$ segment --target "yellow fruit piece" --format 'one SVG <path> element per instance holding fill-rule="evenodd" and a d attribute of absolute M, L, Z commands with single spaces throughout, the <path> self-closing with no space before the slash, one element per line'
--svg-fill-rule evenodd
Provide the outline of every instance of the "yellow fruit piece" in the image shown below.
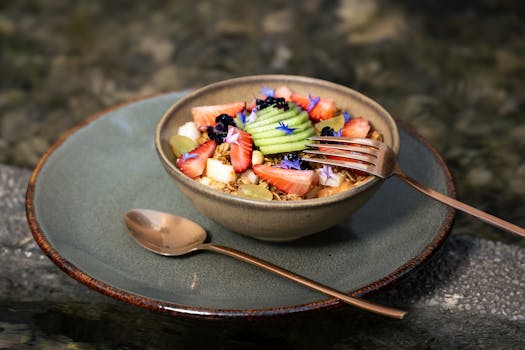
<path fill-rule="evenodd" d="M 327 126 L 331 127 L 336 133 L 338 131 L 344 126 L 345 122 L 344 115 L 340 114 L 338 115 L 333 117 L 329 119 L 322 120 L 314 125 L 316 131 L 320 134 L 323 128 Z"/>

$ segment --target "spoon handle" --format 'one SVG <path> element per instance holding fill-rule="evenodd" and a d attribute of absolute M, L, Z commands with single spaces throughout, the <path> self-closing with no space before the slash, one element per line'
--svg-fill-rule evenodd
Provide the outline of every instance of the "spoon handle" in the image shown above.
<path fill-rule="evenodd" d="M 402 319 L 406 314 L 406 312 L 392 308 L 379 305 L 360 299 L 355 298 L 302 276 L 271 263 L 234 249 L 224 246 L 207 243 L 198 246 L 197 249 L 202 250 L 206 250 L 224 254 L 242 261 L 248 263 L 296 282 L 312 289 L 319 291 L 343 301 L 354 306 L 382 315 L 394 318 Z"/>

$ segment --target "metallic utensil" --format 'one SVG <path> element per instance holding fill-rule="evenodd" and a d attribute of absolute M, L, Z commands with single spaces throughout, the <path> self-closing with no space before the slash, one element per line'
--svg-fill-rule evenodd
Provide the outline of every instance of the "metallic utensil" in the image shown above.
<path fill-rule="evenodd" d="M 360 299 L 352 297 L 338 291 L 263 260 L 231 248 L 204 242 L 207 236 L 205 230 L 199 225 L 185 218 L 158 211 L 143 209 L 134 209 L 125 214 L 124 221 L 132 237 L 143 247 L 157 254 L 168 256 L 178 256 L 200 250 L 206 250 L 224 254 L 276 274 L 283 277 L 336 298 L 354 306 L 389 317 L 401 319 L 405 316 L 406 312 L 392 308 L 379 305 Z"/>
<path fill-rule="evenodd" d="M 525 229 L 468 205 L 434 190 L 418 182 L 407 175 L 399 168 L 394 151 L 385 143 L 365 138 L 354 138 L 323 136 L 318 137 L 311 137 L 310 140 L 320 142 L 316 143 L 308 144 L 309 149 L 304 150 L 305 153 L 314 155 L 327 157 L 328 158 L 312 157 L 304 157 L 303 160 L 322 164 L 342 167 L 359 170 L 376 176 L 384 179 L 389 177 L 395 175 L 416 189 L 434 199 L 454 208 L 462 211 L 476 217 L 485 222 L 512 233 L 525 237 Z"/>

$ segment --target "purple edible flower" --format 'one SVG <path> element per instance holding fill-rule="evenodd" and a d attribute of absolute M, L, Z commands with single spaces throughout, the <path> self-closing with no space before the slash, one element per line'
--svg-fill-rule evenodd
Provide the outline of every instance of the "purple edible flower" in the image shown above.
<path fill-rule="evenodd" d="M 307 111 L 308 112 L 309 112 L 319 103 L 320 99 L 320 97 L 316 97 L 312 98 L 311 94 L 309 94 L 309 105 Z"/>
<path fill-rule="evenodd" d="M 274 90 L 268 87 L 264 87 L 261 89 L 261 93 L 269 97 L 274 97 Z"/>
<path fill-rule="evenodd" d="M 238 139 L 240 134 L 238 130 L 236 128 L 232 127 L 230 127 L 224 141 L 225 142 L 232 144 L 239 144 L 239 143 Z"/>
<path fill-rule="evenodd" d="M 288 169 L 292 169 L 301 170 L 300 162 L 300 158 L 297 157 L 297 159 L 293 161 L 288 159 L 289 158 L 285 155 L 283 159 L 277 167 Z"/>
<path fill-rule="evenodd" d="M 189 159 L 193 159 L 198 157 L 199 156 L 195 153 L 192 153 L 186 152 L 182 154 L 182 161 L 185 161 Z"/>
<path fill-rule="evenodd" d="M 253 108 L 249 116 L 246 118 L 246 122 L 252 123 L 253 122 L 256 120 L 256 113 L 258 110 L 257 108 Z"/>
<path fill-rule="evenodd" d="M 328 165 L 325 164 L 320 170 L 320 174 L 321 176 L 326 178 L 327 179 L 333 178 L 335 175 L 332 169 L 332 166 Z"/>
<path fill-rule="evenodd" d="M 337 137 L 342 137 L 342 131 L 343 129 L 342 128 L 340 129 L 334 133 L 334 136 Z"/>
<path fill-rule="evenodd" d="M 345 121 L 345 123 L 349 122 L 351 118 L 350 114 L 347 112 L 343 112 L 343 116 Z"/>
<path fill-rule="evenodd" d="M 287 126 L 284 122 L 279 122 L 279 124 L 276 128 L 277 130 L 281 130 L 282 131 L 287 135 L 288 135 L 292 134 L 295 129 L 296 128 L 291 128 Z"/>
<path fill-rule="evenodd" d="M 246 124 L 247 115 L 246 117 L 246 112 L 242 111 L 244 112 L 241 112 L 237 113 L 237 115 L 243 126 L 244 125 Z"/>

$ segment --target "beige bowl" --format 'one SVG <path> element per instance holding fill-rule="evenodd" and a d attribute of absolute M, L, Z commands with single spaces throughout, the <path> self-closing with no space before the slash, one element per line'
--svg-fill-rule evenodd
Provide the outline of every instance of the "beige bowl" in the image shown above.
<path fill-rule="evenodd" d="M 268 241 L 285 241 L 292 240 L 324 230 L 341 222 L 362 206 L 383 183 L 379 178 L 371 177 L 358 186 L 334 196 L 296 201 L 258 201 L 227 194 L 211 188 L 188 177 L 178 170 L 175 165 L 175 159 L 168 143 L 169 138 L 176 133 L 179 126 L 192 119 L 191 110 L 192 106 L 220 104 L 242 100 L 249 102 L 259 96 L 262 87 L 275 88 L 284 84 L 293 91 L 300 94 L 333 98 L 338 107 L 356 116 L 365 116 L 370 122 L 383 136 L 385 141 L 397 154 L 399 150 L 399 135 L 395 122 L 386 110 L 369 98 L 349 88 L 322 80 L 300 76 L 278 75 L 262 75 L 237 78 L 214 83 L 197 90 L 181 99 L 169 108 L 156 127 L 155 144 L 160 160 L 181 191 L 199 211 L 216 222 L 237 233 Z"/>

